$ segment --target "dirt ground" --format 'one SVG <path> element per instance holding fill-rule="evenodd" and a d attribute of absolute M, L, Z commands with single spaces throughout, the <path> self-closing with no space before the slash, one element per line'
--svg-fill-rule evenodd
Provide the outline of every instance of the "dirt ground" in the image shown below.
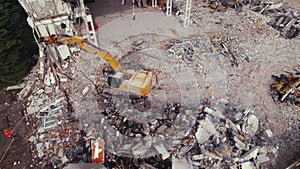
<path fill-rule="evenodd" d="M 0 140 L 2 148 L 0 149 L 1 159 L 3 156 L 5 151 L 8 150 L 1 163 L 0 168 L 6 169 L 11 168 L 17 169 L 20 168 L 30 168 L 31 159 L 31 151 L 30 144 L 26 141 L 26 137 L 30 131 L 30 127 L 26 125 L 26 120 L 22 120 L 23 116 L 22 112 L 24 108 L 23 104 L 18 102 L 15 95 L 11 93 L 6 93 L 3 89 L 0 92 L 0 128 L 1 132 L 0 136 Z M 14 140 L 5 136 L 3 130 L 6 129 L 13 130 L 15 135 Z M 8 145 L 12 142 L 11 146 Z"/>

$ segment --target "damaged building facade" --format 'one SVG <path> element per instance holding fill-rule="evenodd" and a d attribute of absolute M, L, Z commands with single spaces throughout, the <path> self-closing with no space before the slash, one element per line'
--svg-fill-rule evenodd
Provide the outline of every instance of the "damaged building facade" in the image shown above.
<path fill-rule="evenodd" d="M 62 168 L 68 162 L 74 163 L 81 160 L 85 162 L 92 162 L 92 148 L 87 149 L 83 138 L 85 134 L 81 131 L 72 106 L 70 103 L 70 97 L 69 90 L 70 86 L 66 85 L 72 77 L 72 73 L 68 69 L 74 61 L 74 57 L 77 56 L 80 50 L 77 46 L 59 43 L 52 41 L 45 41 L 50 37 L 60 36 L 67 37 L 77 36 L 88 40 L 93 46 L 98 46 L 96 33 L 92 16 L 88 9 L 84 4 L 83 0 L 20 0 L 19 2 L 28 14 L 27 22 L 32 29 L 33 35 L 39 48 L 39 58 L 35 71 L 25 79 L 26 84 L 23 89 L 19 94 L 19 100 L 26 102 L 26 107 L 25 115 L 29 125 L 31 125 L 33 129 L 28 139 L 32 147 L 33 164 L 29 166 L 32 168 L 44 168 L 50 166 Z M 90 156 L 83 155 L 86 151 Z"/>
<path fill-rule="evenodd" d="M 53 73 L 53 64 L 49 64 L 52 62 L 61 70 L 61 61 L 66 59 L 74 52 L 65 44 L 56 45 L 44 43 L 43 39 L 50 37 L 54 35 L 70 36 L 79 36 L 85 39 L 87 39 L 94 45 L 98 46 L 98 43 L 95 31 L 95 29 L 91 13 L 89 11 L 85 6 L 83 0 L 66 0 L 68 1 L 60 0 L 20 0 L 19 2 L 26 11 L 28 15 L 27 21 L 32 29 L 34 37 L 39 47 L 39 64 L 40 66 L 39 71 L 40 77 L 48 85 L 52 84 L 57 83 L 57 77 Z M 73 50 L 77 50 L 74 47 Z"/>
<path fill-rule="evenodd" d="M 83 0 L 19 0 L 19 2 L 28 14 L 27 23 L 32 27 L 33 31 L 37 36 L 36 39 L 43 37 L 47 37 L 53 35 L 59 35 L 59 34 L 71 36 L 77 35 L 89 39 L 97 46 L 97 40 L 93 24 L 92 16 L 84 5 Z"/>

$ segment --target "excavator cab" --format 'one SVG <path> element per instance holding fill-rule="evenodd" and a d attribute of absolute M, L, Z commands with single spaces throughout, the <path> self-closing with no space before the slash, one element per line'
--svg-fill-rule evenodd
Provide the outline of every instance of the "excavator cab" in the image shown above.
<path fill-rule="evenodd" d="M 125 79 L 124 78 L 124 73 L 120 72 L 113 72 L 115 73 L 111 73 L 108 75 L 108 79 L 107 81 L 108 85 L 115 88 L 119 88 Z"/>
<path fill-rule="evenodd" d="M 124 91 L 128 92 L 135 95 L 145 97 L 150 91 L 152 79 L 152 72 L 144 70 L 141 70 L 136 73 L 134 73 L 128 80 L 128 78 L 125 73 L 121 72 L 111 71 L 109 72 L 107 82 L 110 87 Z"/>

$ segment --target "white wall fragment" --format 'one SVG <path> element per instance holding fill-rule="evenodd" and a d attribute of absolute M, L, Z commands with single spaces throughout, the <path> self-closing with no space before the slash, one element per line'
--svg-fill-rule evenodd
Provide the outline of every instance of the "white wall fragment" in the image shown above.
<path fill-rule="evenodd" d="M 88 86 L 86 86 L 82 92 L 83 97 L 85 97 L 88 93 L 90 91 L 90 87 Z"/>
<path fill-rule="evenodd" d="M 189 161 L 187 159 L 183 158 L 177 158 L 174 156 L 172 156 L 172 169 L 192 169 L 194 168 L 191 162 L 190 164 Z"/>
<path fill-rule="evenodd" d="M 153 145 L 156 150 L 162 155 L 162 159 L 164 160 L 170 157 L 170 154 L 166 148 L 162 143 L 158 144 Z"/>
<path fill-rule="evenodd" d="M 57 47 L 58 50 L 60 54 L 61 58 L 61 59 L 66 60 L 71 54 L 67 45 L 61 45 Z"/>
<path fill-rule="evenodd" d="M 48 32 L 45 26 L 43 25 L 39 25 L 38 27 L 37 25 L 38 32 L 40 37 L 45 37 L 49 36 Z"/>
<path fill-rule="evenodd" d="M 224 119 L 225 117 L 221 112 L 213 110 L 213 109 L 206 107 L 205 107 L 203 111 L 215 117 L 219 118 Z"/>
<path fill-rule="evenodd" d="M 53 24 L 49 24 L 48 27 L 49 33 L 50 35 L 54 35 L 57 34 L 55 30 L 55 28 Z"/>
<path fill-rule="evenodd" d="M 270 161 L 269 160 L 269 156 L 268 158 L 267 154 L 261 154 L 257 156 L 257 163 L 260 163 L 258 164 L 263 163 Z"/>
<path fill-rule="evenodd" d="M 205 118 L 205 120 L 201 120 L 196 133 L 195 135 L 197 140 L 199 144 L 202 144 L 208 140 L 211 135 L 216 135 L 214 136 L 219 137 L 219 134 L 215 128 L 214 124 L 212 122 L 209 118 Z"/>
<path fill-rule="evenodd" d="M 242 169 L 256 169 L 256 168 L 252 162 L 246 161 L 248 162 L 244 162 L 240 164 L 241 168 Z"/>
<path fill-rule="evenodd" d="M 250 135 L 254 135 L 258 128 L 259 123 L 258 119 L 254 114 L 250 114 L 247 118 L 245 122 L 246 123 L 243 123 L 242 127 L 242 131 L 246 134 Z"/>

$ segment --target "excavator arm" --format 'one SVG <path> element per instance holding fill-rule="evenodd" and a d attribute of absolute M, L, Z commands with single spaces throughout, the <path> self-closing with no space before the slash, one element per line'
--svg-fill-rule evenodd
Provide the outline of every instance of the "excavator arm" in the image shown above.
<path fill-rule="evenodd" d="M 77 44 L 81 49 L 85 50 L 90 53 L 94 53 L 97 56 L 107 61 L 110 65 L 113 70 L 117 72 L 122 71 L 122 68 L 119 62 L 116 58 L 115 56 L 114 56 L 109 52 L 102 50 L 97 47 L 87 43 L 85 39 L 82 38 L 77 36 L 67 37 L 59 38 L 56 36 L 53 41 L 53 37 L 48 37 L 46 40 L 50 42 L 52 41 L 61 43 L 66 44 Z"/>
<path fill-rule="evenodd" d="M 119 62 L 118 61 L 111 53 L 106 51 L 100 50 L 93 46 L 88 45 L 84 43 L 78 43 L 78 46 L 83 49 L 87 51 L 87 52 L 94 53 L 99 57 L 100 57 L 108 62 L 109 62 L 109 63 L 113 70 L 117 72 L 122 71 L 122 69 Z"/>

